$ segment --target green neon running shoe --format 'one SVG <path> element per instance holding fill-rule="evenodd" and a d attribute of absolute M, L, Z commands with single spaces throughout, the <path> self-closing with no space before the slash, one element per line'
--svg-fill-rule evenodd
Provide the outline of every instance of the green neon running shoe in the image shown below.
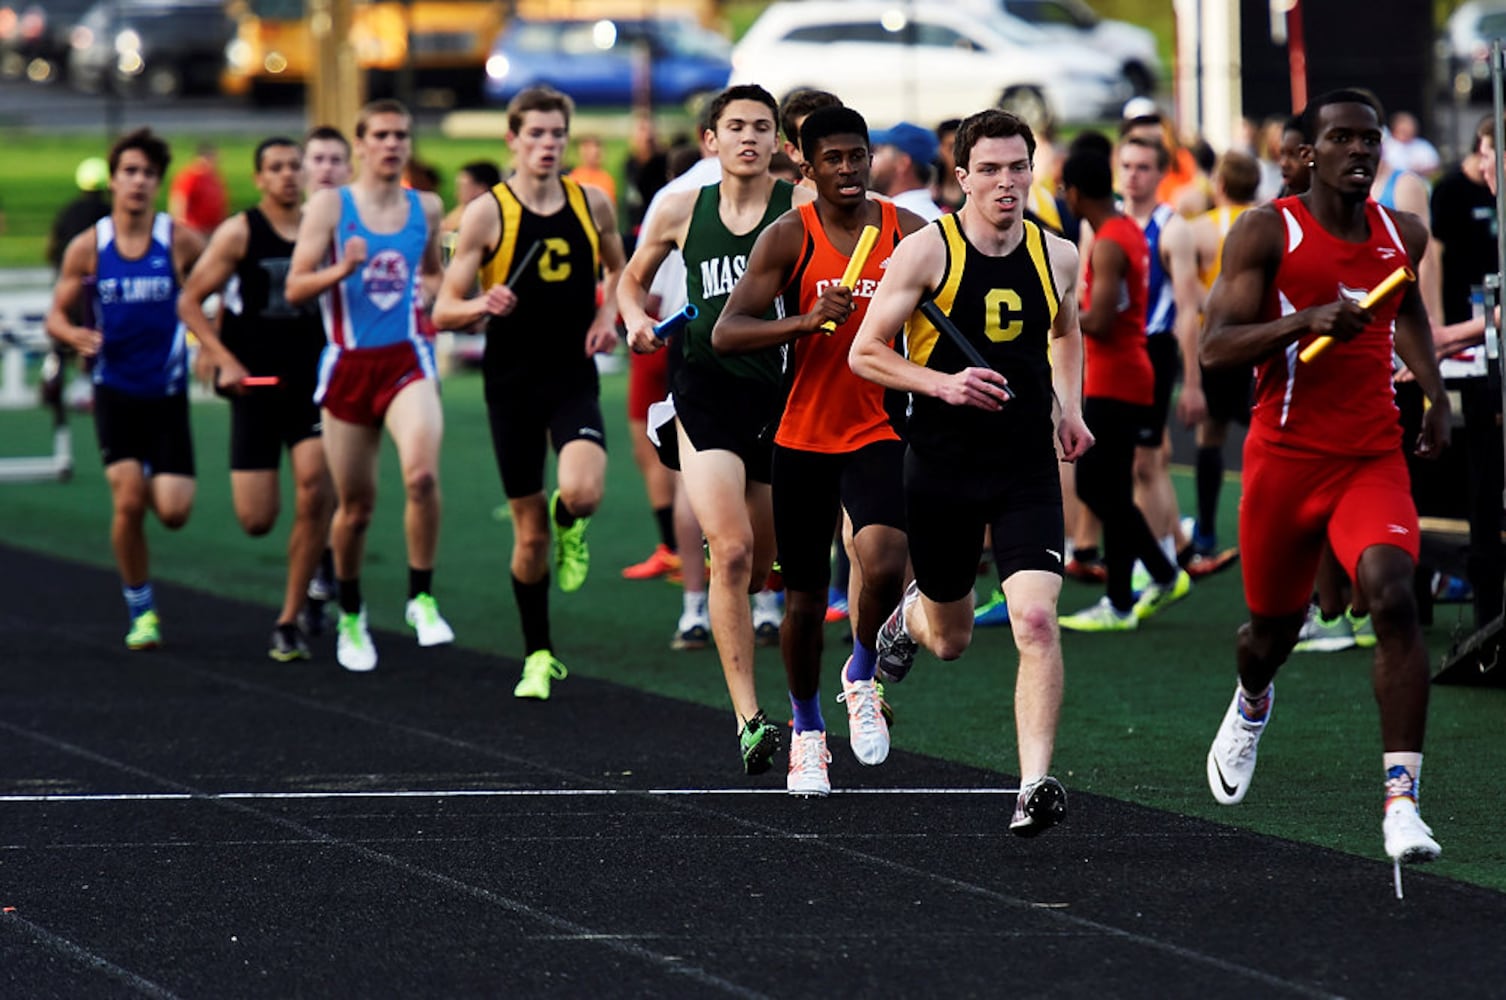
<path fill-rule="evenodd" d="M 773 758 L 780 748 L 781 737 L 779 729 L 768 719 L 761 709 L 755 716 L 746 721 L 739 737 L 741 753 L 746 774 L 750 776 L 766 772 L 771 768 Z"/>
<path fill-rule="evenodd" d="M 548 650 L 537 650 L 525 659 L 521 678 L 513 692 L 515 697 L 542 700 L 548 700 L 551 695 L 552 679 L 563 679 L 569 675 L 566 667 Z"/>
<path fill-rule="evenodd" d="M 134 618 L 125 641 L 128 648 L 132 650 L 144 650 L 156 648 L 161 643 L 159 618 L 155 610 L 149 610 Z"/>
<path fill-rule="evenodd" d="M 561 590 L 568 593 L 578 590 L 585 582 L 589 569 L 589 550 L 584 537 L 590 518 L 579 517 L 568 527 L 561 527 L 554 518 L 561 500 L 557 489 L 551 497 L 550 513 L 553 524 L 553 559 L 555 575 Z"/>
<path fill-rule="evenodd" d="M 1351 607 L 1344 612 L 1353 634 L 1355 646 L 1364 649 L 1373 648 L 1378 642 L 1371 617 L 1368 613 L 1363 615 L 1356 615 Z"/>

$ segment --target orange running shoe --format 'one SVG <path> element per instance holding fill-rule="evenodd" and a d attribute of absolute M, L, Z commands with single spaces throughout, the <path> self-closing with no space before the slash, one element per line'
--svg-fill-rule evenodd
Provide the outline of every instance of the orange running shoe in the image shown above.
<path fill-rule="evenodd" d="M 622 570 L 622 578 L 630 580 L 646 580 L 668 575 L 679 571 L 681 567 L 681 558 L 661 543 L 654 550 L 647 559 Z"/>

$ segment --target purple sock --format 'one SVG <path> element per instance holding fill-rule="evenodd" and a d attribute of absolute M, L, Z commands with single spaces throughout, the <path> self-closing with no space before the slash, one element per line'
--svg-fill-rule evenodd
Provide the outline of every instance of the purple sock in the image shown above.
<path fill-rule="evenodd" d="M 876 652 L 858 640 L 854 639 L 852 656 L 845 670 L 845 679 L 849 681 L 864 681 L 874 679 L 876 670 Z"/>
<path fill-rule="evenodd" d="M 825 731 L 825 726 L 819 703 L 819 691 L 808 698 L 802 700 L 791 694 L 790 701 L 794 716 L 794 728 L 796 733 L 812 731 Z"/>

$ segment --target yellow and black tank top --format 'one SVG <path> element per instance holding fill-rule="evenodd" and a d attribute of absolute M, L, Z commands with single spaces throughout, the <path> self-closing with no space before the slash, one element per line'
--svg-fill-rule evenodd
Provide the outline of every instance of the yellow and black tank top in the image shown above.
<path fill-rule="evenodd" d="M 780 382 L 783 360 L 782 348 L 770 348 L 746 354 L 718 356 L 711 346 L 711 333 L 733 287 L 745 271 L 754 242 L 763 230 L 791 207 L 794 186 L 783 180 L 775 182 L 765 214 L 747 234 L 733 234 L 721 220 L 719 209 L 719 183 L 702 187 L 694 206 L 683 249 L 686 268 L 687 299 L 700 310 L 696 319 L 687 325 L 681 336 L 687 361 L 693 366 L 718 368 L 727 374 L 775 385 Z"/>
<path fill-rule="evenodd" d="M 1048 459 L 1054 452 L 1049 344 L 1051 327 L 1060 305 L 1043 233 L 1032 221 L 1023 221 L 1024 237 L 1017 248 L 1001 258 L 984 255 L 967 241 L 954 214 L 936 220 L 946 245 L 946 265 L 933 299 L 961 333 L 1007 381 L 1015 397 L 996 412 L 948 404 L 923 394 L 912 395 L 906 437 L 919 456 L 981 470 L 1005 462 Z M 917 311 L 906 324 L 906 354 L 912 362 L 944 373 L 957 373 L 970 365 L 962 350 Z"/>
<path fill-rule="evenodd" d="M 511 315 L 490 317 L 482 367 L 486 376 L 506 376 L 514 372 L 532 378 L 595 378 L 595 363 L 585 355 L 585 337 L 596 313 L 600 256 L 599 237 L 584 190 L 569 178 L 559 178 L 565 193 L 565 205 L 549 216 L 536 214 L 523 205 L 504 181 L 491 190 L 500 214 L 503 231 L 497 247 L 483 261 L 478 274 L 482 289 L 507 282 L 536 242 L 540 249 L 511 285 L 519 299 Z"/>

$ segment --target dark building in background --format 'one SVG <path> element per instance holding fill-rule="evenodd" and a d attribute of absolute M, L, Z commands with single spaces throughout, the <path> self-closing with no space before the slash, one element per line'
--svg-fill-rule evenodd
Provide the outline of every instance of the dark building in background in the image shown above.
<path fill-rule="evenodd" d="M 1395 110 L 1411 111 L 1421 122 L 1423 134 L 1436 134 L 1438 123 L 1433 120 L 1438 88 L 1434 52 L 1433 4 L 1415 0 L 1368 0 L 1364 4 L 1338 3 L 1327 0 L 1303 0 L 1302 16 L 1307 55 L 1308 97 L 1345 86 L 1362 86 L 1377 94 L 1388 114 Z M 1256 122 L 1268 116 L 1292 114 L 1291 88 L 1287 46 L 1272 44 L 1269 5 L 1265 0 L 1240 2 L 1243 114 Z"/>

